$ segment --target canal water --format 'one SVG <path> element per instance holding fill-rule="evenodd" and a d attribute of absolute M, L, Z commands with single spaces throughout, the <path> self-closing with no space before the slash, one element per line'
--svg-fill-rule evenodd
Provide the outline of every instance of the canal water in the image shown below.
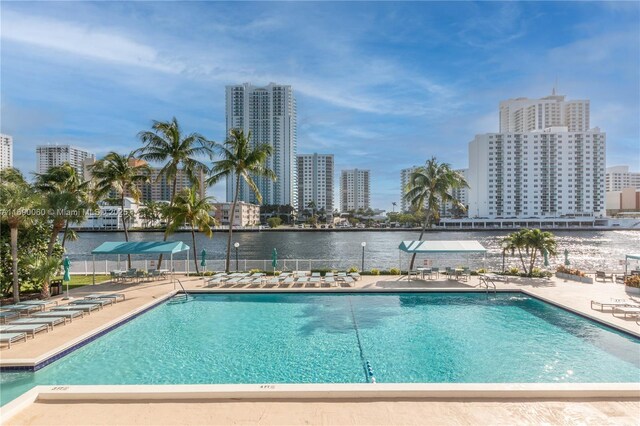
<path fill-rule="evenodd" d="M 239 269 L 270 268 L 273 249 L 277 249 L 278 269 L 319 269 L 323 267 L 341 268 L 362 267 L 362 242 L 367 243 L 364 249 L 365 269 L 387 269 L 401 265 L 406 268 L 408 255 L 399 255 L 398 246 L 402 240 L 416 240 L 420 233 L 416 231 L 312 232 L 237 232 L 233 234 L 233 242 L 239 242 L 237 254 Z M 621 263 L 625 254 L 640 252 L 640 231 L 621 230 L 599 231 L 567 231 L 555 230 L 559 255 L 549 259 L 551 269 L 564 262 L 564 249 L 568 250 L 570 266 L 588 271 L 603 269 L 619 272 L 625 268 Z M 421 256 L 418 261 L 431 260 L 433 265 L 450 266 L 468 265 L 474 268 L 485 267 L 498 269 L 502 267 L 501 241 L 510 231 L 452 232 L 434 232 L 427 233 L 425 240 L 478 240 L 489 251 L 484 255 L 471 255 L 461 256 L 441 255 Z M 91 250 L 106 241 L 124 241 L 124 233 L 108 232 L 79 232 L 79 240 L 67 243 L 67 254 L 72 262 L 72 271 L 79 272 L 91 267 Z M 199 233 L 195 234 L 198 252 L 205 248 L 208 270 L 221 269 L 226 253 L 227 233 L 219 232 L 210 239 Z M 130 241 L 161 241 L 164 235 L 159 232 L 130 232 Z M 111 269 L 115 257 L 97 256 L 98 270 Z M 156 257 L 133 256 L 137 267 L 154 267 L 151 263 Z M 180 240 L 191 246 L 191 235 L 188 231 L 171 235 L 170 240 Z M 176 271 L 185 268 L 186 253 L 175 255 Z M 507 267 L 518 266 L 519 258 L 507 254 L 505 261 Z M 232 245 L 232 268 L 235 268 L 236 252 Z M 190 271 L 194 266 L 191 261 Z"/>

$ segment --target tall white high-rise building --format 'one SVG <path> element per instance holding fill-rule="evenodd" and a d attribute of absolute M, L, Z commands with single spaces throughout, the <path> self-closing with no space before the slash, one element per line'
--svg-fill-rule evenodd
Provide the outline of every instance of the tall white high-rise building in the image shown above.
<path fill-rule="evenodd" d="M 370 170 L 352 169 L 350 170 L 342 170 L 341 175 L 340 187 L 341 201 L 341 211 L 346 212 L 352 210 L 366 209 L 370 208 Z"/>
<path fill-rule="evenodd" d="M 11 167 L 13 167 L 13 140 L 12 136 L 4 134 L 0 134 L 0 170 Z"/>
<path fill-rule="evenodd" d="M 401 170 L 400 177 L 401 184 L 400 191 L 400 203 L 401 207 L 400 212 L 407 212 L 410 206 L 408 201 L 405 198 L 406 190 L 410 180 L 411 173 L 416 170 L 418 166 L 411 166 L 413 167 L 406 168 Z"/>
<path fill-rule="evenodd" d="M 226 122 L 227 134 L 233 127 L 252 133 L 251 145 L 266 144 L 273 146 L 273 155 L 269 158 L 267 166 L 274 171 L 277 177 L 275 181 L 265 178 L 254 178 L 263 198 L 262 204 L 290 205 L 298 209 L 297 194 L 296 155 L 297 149 L 296 101 L 291 86 L 271 83 L 265 87 L 257 87 L 248 83 L 226 86 Z M 258 203 L 254 193 L 241 180 L 239 196 L 239 200 L 251 203 Z M 233 201 L 235 193 L 235 179 L 227 178 L 227 201 Z"/>
<path fill-rule="evenodd" d="M 606 192 L 615 191 L 620 191 L 625 188 L 634 187 L 632 188 L 640 189 L 640 172 L 629 172 L 629 166 L 614 166 L 606 169 Z"/>
<path fill-rule="evenodd" d="M 539 131 L 552 127 L 567 127 L 568 132 L 583 132 L 589 130 L 590 122 L 590 100 L 565 100 L 565 95 L 555 95 L 555 88 L 552 95 L 538 99 L 519 98 L 506 100 L 501 102 L 499 115 L 500 127 L 500 133 L 521 133 Z"/>
<path fill-rule="evenodd" d="M 469 189 L 467 186 L 462 188 L 451 189 L 451 193 L 452 197 L 460 202 L 465 208 L 465 210 L 455 214 L 454 213 L 453 202 L 448 202 L 442 203 L 440 211 L 440 217 L 452 217 L 458 215 L 465 217 L 468 216 L 468 211 L 466 210 L 468 206 L 468 201 Z M 454 171 L 461 175 L 468 183 L 468 169 L 458 169 Z"/>
<path fill-rule="evenodd" d="M 564 128 L 553 127 L 541 132 L 514 133 L 510 132 L 492 133 L 477 135 L 469 145 L 469 217 L 506 218 L 530 218 L 586 216 L 599 217 L 605 215 L 605 167 L 606 135 L 597 128 L 587 131 L 571 132 Z"/>
<path fill-rule="evenodd" d="M 323 210 L 328 213 L 332 213 L 334 208 L 334 158 L 333 154 L 301 154 L 297 155 L 298 202 L 300 210 L 308 208 L 312 201 L 315 205 L 315 211 Z"/>
<path fill-rule="evenodd" d="M 66 162 L 76 169 L 80 176 L 84 176 L 84 166 L 87 160 L 95 159 L 95 155 L 89 152 L 70 145 L 41 145 L 36 147 L 37 161 L 37 165 L 36 169 L 39 174 L 47 172 L 51 167 L 62 165 Z"/>

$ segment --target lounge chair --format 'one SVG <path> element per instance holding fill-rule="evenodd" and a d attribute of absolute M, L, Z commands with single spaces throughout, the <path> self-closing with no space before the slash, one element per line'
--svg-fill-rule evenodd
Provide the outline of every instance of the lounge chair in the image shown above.
<path fill-rule="evenodd" d="M 324 283 L 325 282 L 329 287 L 333 287 L 336 286 L 336 282 L 334 278 L 335 277 L 329 276 L 331 277 L 325 277 Z"/>
<path fill-rule="evenodd" d="M 66 324 L 66 318 L 62 317 L 47 317 L 45 318 L 23 318 L 12 321 L 9 325 L 35 324 L 44 324 L 48 325 L 52 330 L 55 325 L 62 324 Z"/>
<path fill-rule="evenodd" d="M 313 272 L 311 275 L 312 278 L 319 277 L 321 277 L 321 273 L 319 272 Z"/>
<path fill-rule="evenodd" d="M 322 279 L 322 278 L 317 276 L 315 277 L 312 276 L 309 280 L 309 284 L 310 283 L 312 287 L 319 287 L 321 283 Z"/>
<path fill-rule="evenodd" d="M 34 337 L 37 332 L 44 331 L 49 331 L 49 326 L 46 324 L 30 324 L 14 325 L 8 324 L 10 325 L 0 325 L 0 333 L 6 332 L 10 332 L 10 333 L 14 332 L 18 333 L 23 332 L 29 334 Z"/>
<path fill-rule="evenodd" d="M 349 274 L 353 279 L 357 281 L 361 279 L 361 275 L 359 273 L 355 272 L 350 274 Z"/>
<path fill-rule="evenodd" d="M 614 278 L 613 273 L 607 275 L 605 271 L 596 271 L 595 281 L 601 280 L 604 282 L 606 282 L 606 280 L 611 280 L 611 282 L 614 282 Z"/>
<path fill-rule="evenodd" d="M 591 309 L 596 310 L 600 310 L 603 313 L 605 308 L 611 308 L 612 310 L 617 307 L 640 307 L 636 304 L 632 302 L 628 301 L 624 299 L 611 299 L 608 301 L 601 301 L 591 300 Z M 594 309 L 594 305 L 601 307 L 598 309 L 596 306 Z"/>
<path fill-rule="evenodd" d="M 19 305 L 34 306 L 38 306 L 42 308 L 42 310 L 43 310 L 49 306 L 52 305 L 58 306 L 58 301 L 49 300 L 45 301 L 41 300 L 36 300 L 38 301 L 23 301 L 16 303 Z"/>
<path fill-rule="evenodd" d="M 279 285 L 281 283 L 280 282 L 277 276 L 272 276 L 274 277 L 270 277 L 264 282 L 263 287 L 267 288 L 271 288 Z"/>
<path fill-rule="evenodd" d="M 101 299 L 109 299 L 114 301 L 114 303 L 118 302 L 119 301 L 124 301 L 126 298 L 125 294 L 121 293 L 111 293 L 109 294 L 91 294 L 84 297 L 84 298 L 88 300 Z"/>
<path fill-rule="evenodd" d="M 290 286 L 295 284 L 295 279 L 293 276 L 289 276 L 285 278 L 282 283 L 283 284 L 287 287 L 291 287 Z"/>
<path fill-rule="evenodd" d="M 16 304 L 12 304 L 14 305 L 6 305 L 1 307 L 2 310 L 8 310 L 18 312 L 22 315 L 27 315 L 33 312 L 39 311 L 43 311 L 45 307 L 41 306 L 23 305 Z"/>
<path fill-rule="evenodd" d="M 102 307 L 98 304 L 92 303 L 91 304 L 87 303 L 88 304 L 78 304 L 62 306 L 55 307 L 51 308 L 50 312 L 55 311 L 55 312 L 62 311 L 62 312 L 67 311 L 74 311 L 81 310 L 90 314 L 91 311 L 100 309 Z"/>
<path fill-rule="evenodd" d="M 620 284 L 624 284 L 625 280 L 625 275 L 623 274 L 624 275 L 617 274 L 615 277 L 615 283 Z"/>
<path fill-rule="evenodd" d="M 99 306 L 99 309 L 102 309 L 105 305 L 109 305 L 113 304 L 113 300 L 111 299 L 106 299 L 102 298 L 104 299 L 95 299 L 89 300 L 83 299 L 75 300 L 69 303 L 69 305 L 84 305 L 95 304 Z"/>
<path fill-rule="evenodd" d="M 3 324 L 12 319 L 20 317 L 20 313 L 16 311 L 1 311 L 0 314 L 0 324 Z"/>
<path fill-rule="evenodd" d="M 37 313 L 31 315 L 32 318 L 42 318 L 59 317 L 63 317 L 69 319 L 70 323 L 74 318 L 84 316 L 85 311 L 81 310 L 70 310 L 66 311 L 53 311 Z"/>
<path fill-rule="evenodd" d="M 328 272 L 325 274 L 325 278 L 329 277 L 333 278 L 334 277 L 334 273 L 332 272 Z"/>
<path fill-rule="evenodd" d="M 352 277 L 348 276 L 345 276 L 342 281 L 342 282 L 347 285 L 345 286 L 352 287 L 354 286 L 352 285 L 356 282 L 355 281 Z"/>
<path fill-rule="evenodd" d="M 617 306 L 613 308 L 612 312 L 613 316 L 616 316 L 616 314 L 622 314 L 625 319 L 628 315 L 634 317 L 640 317 L 640 306 Z"/>
<path fill-rule="evenodd" d="M 27 339 L 27 334 L 24 332 L 3 332 L 1 333 L 0 334 L 0 342 L 9 344 L 8 345 L 8 349 L 9 348 L 11 347 L 11 343 L 22 340 L 26 341 Z"/>

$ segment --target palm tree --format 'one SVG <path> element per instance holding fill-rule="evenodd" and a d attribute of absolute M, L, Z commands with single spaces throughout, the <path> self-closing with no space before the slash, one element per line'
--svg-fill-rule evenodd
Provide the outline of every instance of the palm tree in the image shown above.
<path fill-rule="evenodd" d="M 440 209 L 441 203 L 451 202 L 452 204 L 464 209 L 464 205 L 451 194 L 451 190 L 468 187 L 466 180 L 459 174 L 451 169 L 450 165 L 446 163 L 439 163 L 434 156 L 427 161 L 425 165 L 417 168 L 411 173 L 406 190 L 405 198 L 418 213 L 425 209 L 425 215 L 419 239 L 422 240 L 427 227 L 431 226 L 434 219 L 438 217 Z M 415 260 L 416 254 L 414 253 L 409 267 L 412 271 Z"/>
<path fill-rule="evenodd" d="M 197 229 L 211 239 L 213 234 L 212 225 L 215 225 L 215 219 L 208 214 L 212 209 L 210 202 L 213 197 L 200 197 L 195 187 L 184 189 L 177 194 L 174 204 L 168 208 L 173 221 L 166 230 L 167 235 L 174 233 L 180 226 L 187 225 L 191 229 L 193 251 L 194 255 L 193 258 L 195 265 L 196 273 L 199 274 L 195 233 L 195 229 Z"/>
<path fill-rule="evenodd" d="M 34 219 L 34 216 L 25 213 L 38 206 L 39 202 L 37 194 L 33 190 L 27 183 L 22 175 L 17 169 L 12 168 L 8 168 L 0 171 L 0 205 L 3 207 L 0 210 L 2 219 L 7 221 L 10 229 L 10 240 L 12 264 L 12 272 L 13 280 L 12 287 L 13 301 L 17 304 L 20 300 L 20 285 L 18 277 L 18 234 L 19 228 L 25 226 Z"/>
<path fill-rule="evenodd" d="M 50 257 L 42 255 L 33 255 L 28 258 L 27 263 L 31 270 L 31 274 L 35 281 L 42 285 L 41 292 L 42 299 L 45 299 L 49 297 L 49 284 L 51 280 L 60 270 L 62 266 L 62 259 L 58 257 Z"/>
<path fill-rule="evenodd" d="M 125 213 L 125 195 L 129 194 L 137 203 L 140 198 L 140 190 L 136 184 L 141 183 L 148 182 L 151 170 L 147 164 L 140 164 L 135 161 L 134 152 L 132 152 L 127 155 L 121 155 L 115 152 L 110 152 L 103 159 L 98 161 L 91 166 L 91 170 L 95 181 L 95 190 L 98 198 L 105 197 L 110 191 L 114 190 L 120 197 L 122 222 L 126 241 L 129 241 L 127 225 L 127 216 Z M 131 268 L 131 256 L 128 254 L 128 267 Z"/>
<path fill-rule="evenodd" d="M 63 248 L 67 239 L 72 236 L 69 232 L 69 223 L 80 223 L 86 218 L 86 210 L 92 206 L 89 193 L 89 182 L 82 179 L 74 168 L 68 162 L 58 166 L 51 167 L 46 173 L 36 175 L 35 188 L 42 193 L 48 216 L 52 223 L 52 229 L 47 251 L 47 256 L 51 256 L 56 241 L 61 231 L 65 230 L 62 243 Z"/>
<path fill-rule="evenodd" d="M 553 234 L 549 232 L 545 232 L 538 229 L 522 229 L 518 231 L 510 234 L 505 239 L 505 249 L 509 250 L 513 253 L 517 251 L 523 267 L 523 272 L 531 277 L 538 255 L 543 255 L 545 251 L 550 255 L 554 256 L 557 255 L 557 244 Z M 528 269 L 525 260 L 527 258 L 529 264 Z"/>
<path fill-rule="evenodd" d="M 177 193 L 177 178 L 180 170 L 185 173 L 191 184 L 199 190 L 200 182 L 198 178 L 201 173 L 207 173 L 210 169 L 197 157 L 211 157 L 212 153 L 213 143 L 197 132 L 184 136 L 175 116 L 171 121 L 163 122 L 153 120 L 152 131 L 141 131 L 138 136 L 144 146 L 138 150 L 140 159 L 155 162 L 166 162 L 159 173 L 157 179 L 166 178 L 167 182 L 172 182 L 172 188 L 170 206 L 173 206 Z M 158 268 L 161 268 L 162 256 L 161 254 L 158 261 Z M 167 226 L 171 226 L 171 220 L 169 216 Z M 165 232 L 164 241 L 168 236 Z"/>
<path fill-rule="evenodd" d="M 395 213 L 395 208 L 397 205 L 397 203 L 396 202 L 392 202 L 392 212 Z"/>
<path fill-rule="evenodd" d="M 230 179 L 235 179 L 235 191 L 230 214 L 226 261 L 226 271 L 230 272 L 230 258 L 232 233 L 236 204 L 238 200 L 241 180 L 245 182 L 254 193 L 259 203 L 262 204 L 262 196 L 254 181 L 254 177 L 264 177 L 275 180 L 276 176 L 272 170 L 266 167 L 266 163 L 272 152 L 272 146 L 265 144 L 260 144 L 254 147 L 250 146 L 251 131 L 246 136 L 241 129 L 231 129 L 229 136 L 220 150 L 221 160 L 214 162 L 211 171 L 211 176 L 207 181 L 208 185 L 213 185 L 223 177 Z"/>

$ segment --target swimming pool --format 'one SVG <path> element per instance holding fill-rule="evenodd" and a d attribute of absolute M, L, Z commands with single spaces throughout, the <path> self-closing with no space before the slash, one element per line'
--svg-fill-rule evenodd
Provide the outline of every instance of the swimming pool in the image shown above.
<path fill-rule="evenodd" d="M 36 385 L 87 384 L 218 384 L 261 383 L 366 383 L 375 379 L 379 383 L 553 383 L 640 382 L 640 340 L 521 293 L 431 293 L 199 294 L 186 303 L 165 303 L 36 372 L 2 372 L 0 376 L 1 402 L 5 404 Z"/>

